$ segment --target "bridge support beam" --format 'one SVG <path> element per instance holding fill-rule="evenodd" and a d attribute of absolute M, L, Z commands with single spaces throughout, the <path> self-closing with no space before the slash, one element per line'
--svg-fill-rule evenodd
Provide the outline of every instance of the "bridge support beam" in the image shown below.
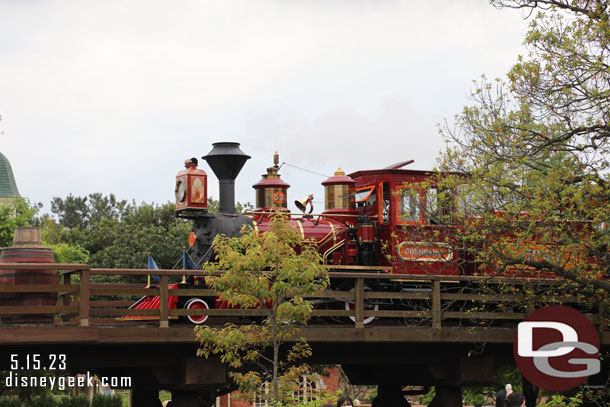
<path fill-rule="evenodd" d="M 535 407 L 539 391 L 540 390 L 527 380 L 528 379 L 523 378 L 522 381 L 523 394 L 525 398 L 526 402 L 526 407 Z"/>
<path fill-rule="evenodd" d="M 133 389 L 131 396 L 131 407 L 162 407 L 159 397 L 158 389 Z"/>
<path fill-rule="evenodd" d="M 376 407 L 409 407 L 410 405 L 408 401 L 406 400 L 402 390 L 402 386 L 398 385 L 384 385 L 378 385 L 378 392 L 377 396 L 373 399 L 372 405 Z"/>
<path fill-rule="evenodd" d="M 133 372 L 132 379 L 133 388 L 131 392 L 131 407 L 161 407 L 162 405 L 159 398 L 159 385 L 150 372 L 139 369 Z"/>
<path fill-rule="evenodd" d="M 216 391 L 209 389 L 201 389 L 199 390 L 172 390 L 172 400 L 171 407 L 214 407 L 216 400 Z"/>
<path fill-rule="evenodd" d="M 201 407 L 199 400 L 198 393 L 197 391 L 172 391 L 172 400 L 171 407 Z"/>

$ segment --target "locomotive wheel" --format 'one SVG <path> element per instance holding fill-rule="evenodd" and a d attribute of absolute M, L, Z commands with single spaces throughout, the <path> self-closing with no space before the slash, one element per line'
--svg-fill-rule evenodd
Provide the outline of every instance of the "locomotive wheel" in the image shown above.
<path fill-rule="evenodd" d="M 371 310 L 376 311 L 379 309 L 379 305 L 376 303 L 370 303 L 365 300 L 364 307 L 367 310 Z M 355 309 L 355 305 L 353 300 L 345 300 L 345 310 L 349 310 L 353 311 Z M 367 324 L 373 321 L 377 317 L 371 316 L 363 319 L 363 324 Z M 368 286 L 364 286 L 363 289 L 365 291 L 374 291 Z M 356 318 L 350 315 L 350 320 L 355 323 L 356 322 Z M 352 287 L 349 291 L 353 292 L 356 289 Z"/>
<path fill-rule="evenodd" d="M 185 303 L 184 308 L 186 310 L 211 309 L 208 304 L 204 299 L 195 297 L 190 299 Z M 188 321 L 196 325 L 202 324 L 208 319 L 209 315 L 188 315 L 186 317 Z"/>

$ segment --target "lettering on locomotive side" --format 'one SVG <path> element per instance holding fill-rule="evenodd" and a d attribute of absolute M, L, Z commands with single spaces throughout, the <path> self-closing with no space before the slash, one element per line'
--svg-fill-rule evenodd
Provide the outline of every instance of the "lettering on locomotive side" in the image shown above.
<path fill-rule="evenodd" d="M 566 263 L 569 261 L 569 254 L 563 253 L 555 247 L 533 246 L 526 250 L 525 257 L 527 261 L 542 261 L 542 260 L 557 264 Z"/>
<path fill-rule="evenodd" d="M 534 262 L 545 261 L 550 263 L 564 266 L 569 268 L 578 267 L 579 262 L 585 261 L 585 253 L 578 252 L 572 248 L 555 245 L 546 245 L 530 244 L 526 243 L 525 245 L 515 245 L 515 247 L 509 247 L 510 251 L 506 250 L 510 256 L 522 255 L 525 261 L 530 262 Z M 535 272 L 535 268 L 525 265 L 514 265 L 507 268 L 508 272 Z"/>
<path fill-rule="evenodd" d="M 446 261 L 452 260 L 453 256 L 453 252 L 448 244 L 444 243 L 430 243 L 405 241 L 398 244 L 397 249 L 398 254 L 403 260 L 435 262 Z"/>

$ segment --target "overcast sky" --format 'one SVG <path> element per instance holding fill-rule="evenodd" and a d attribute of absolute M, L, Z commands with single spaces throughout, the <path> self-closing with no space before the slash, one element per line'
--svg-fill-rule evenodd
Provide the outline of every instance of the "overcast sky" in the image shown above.
<path fill-rule="evenodd" d="M 45 205 L 44 210 L 49 211 L 52 197 L 98 192 L 115 194 L 121 199 L 161 203 L 173 200 L 174 179 L 186 158 L 207 155 L 215 141 L 239 141 L 244 152 L 252 156 L 237 179 L 237 200 L 254 202 L 253 184 L 261 178 L 276 149 L 282 162 L 330 176 L 339 165 L 347 172 L 384 167 L 400 161 L 415 159 L 412 169 L 431 169 L 443 144 L 436 124 L 457 114 L 465 104 L 474 79 L 485 73 L 489 78 L 503 77 L 519 55 L 525 52 L 521 43 L 528 24 L 516 10 L 496 10 L 485 0 L 301 0 L 91 1 L 0 0 L 0 151 L 10 159 L 21 195 Z M 282 178 L 290 184 L 289 202 L 314 192 L 317 210 L 323 210 L 323 177 L 286 166 L 281 169 Z M 201 166 L 210 176 L 209 194 L 218 198 L 217 181 L 205 161 Z"/>

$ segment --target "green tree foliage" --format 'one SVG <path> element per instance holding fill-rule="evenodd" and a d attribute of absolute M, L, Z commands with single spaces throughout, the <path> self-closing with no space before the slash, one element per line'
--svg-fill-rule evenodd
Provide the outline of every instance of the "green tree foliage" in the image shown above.
<path fill-rule="evenodd" d="M 91 407 L 122 407 L 122 398 L 118 395 L 114 395 L 108 396 L 99 394 L 95 394 L 93 398 L 91 403 Z"/>
<path fill-rule="evenodd" d="M 218 213 L 219 211 L 219 201 L 215 199 L 212 197 L 208 197 L 208 212 L 211 213 Z"/>
<path fill-rule="evenodd" d="M 30 204 L 28 200 L 24 198 L 16 198 L 15 200 L 0 204 L 0 248 L 12 246 L 15 227 L 27 226 L 31 225 L 40 206 Z"/>
<path fill-rule="evenodd" d="M 496 6 L 541 9 L 532 17 L 525 41 L 529 54 L 520 57 L 510 70 L 506 80 L 489 81 L 484 78 L 475 84 L 472 94 L 473 104 L 464 108 L 453 123 L 446 123 L 440 130 L 448 144 L 439 166 L 443 174 L 437 181 L 440 199 L 451 200 L 457 192 L 457 211 L 435 212 L 437 223 L 451 224 L 455 233 L 446 239 L 477 271 L 559 276 L 587 287 L 610 291 L 610 282 L 602 280 L 602 276 L 610 274 L 610 204 L 610 167 L 610 8 L 607 0 L 541 1 L 493 1 Z"/>
<path fill-rule="evenodd" d="M 231 376 L 244 394 L 259 390 L 262 383 L 268 382 L 272 385 L 271 399 L 275 406 L 286 403 L 297 385 L 299 377 L 309 371 L 308 366 L 297 364 L 300 360 L 308 356 L 312 350 L 302 338 L 284 349 L 286 357 L 280 358 L 280 348 L 297 337 L 298 327 L 308 322 L 314 305 L 304 297 L 324 291 L 329 283 L 326 269 L 321 266 L 319 255 L 311 243 L 303 240 L 297 232 L 289 226 L 284 217 L 277 215 L 271 222 L 271 229 L 261 235 L 252 230 L 245 230 L 241 238 L 216 237 L 213 244 L 219 262 L 205 265 L 206 272 L 219 274 L 206 277 L 207 282 L 231 307 L 265 309 L 265 316 L 262 324 L 240 325 L 228 324 L 222 329 L 200 326 L 194 328 L 201 345 L 197 355 L 204 356 L 217 355 L 234 370 Z"/>
<path fill-rule="evenodd" d="M 563 396 L 559 395 L 553 395 L 544 403 L 539 404 L 538 407 L 580 407 L 583 403 L 581 395 L 572 397 Z"/>
<path fill-rule="evenodd" d="M 433 385 L 427 393 L 419 396 L 418 399 L 419 403 L 426 406 L 433 400 L 436 395 L 435 388 Z"/>
<path fill-rule="evenodd" d="M 50 392 L 46 392 L 38 395 L 27 402 L 27 407 L 54 407 L 58 406 L 58 402 L 56 400 Z"/>
<path fill-rule="evenodd" d="M 70 397 L 64 397 L 54 396 L 49 392 L 42 392 L 26 400 L 16 397 L 4 397 L 0 398 L 0 407 L 90 407 L 90 402 L 86 395 L 78 395 L 80 396 L 73 395 Z M 117 406 L 121 406 L 120 402 L 119 404 L 105 404 L 113 407 Z M 108 398 L 108 396 L 103 396 Z"/>
<path fill-rule="evenodd" d="M 186 221 L 175 216 L 175 206 L 171 203 L 160 205 L 143 203 L 139 204 L 118 199 L 112 194 L 105 196 L 99 193 L 92 193 L 85 197 L 69 195 L 64 198 L 55 197 L 52 202 L 51 209 L 57 220 L 48 214 L 36 220 L 41 228 L 43 242 L 53 248 L 56 262 L 69 263 L 90 263 L 93 268 L 146 268 L 147 255 L 150 251 L 160 268 L 173 268 L 181 257 L 181 250 L 187 243 L 192 226 L 190 221 Z M 218 200 L 208 198 L 209 212 L 213 213 L 218 211 Z M 241 212 L 252 207 L 250 203 L 242 204 L 237 202 L 237 211 Z M 110 281 L 121 277 L 104 277 Z"/>
<path fill-rule="evenodd" d="M 59 218 L 59 223 L 68 228 L 73 228 L 77 227 L 86 228 L 105 219 L 119 219 L 129 205 L 126 200 L 118 201 L 113 193 L 108 196 L 104 196 L 100 193 L 93 193 L 85 197 L 76 197 L 70 194 L 65 198 L 54 197 L 51 203 L 51 211 Z"/>
<path fill-rule="evenodd" d="M 59 377 L 52 371 L 21 370 L 17 373 L 13 371 L 4 370 L 0 372 L 0 400 L 6 400 L 7 405 L 27 406 L 34 405 L 50 405 L 54 406 L 52 396 L 52 392 L 49 387 L 41 386 L 31 386 L 21 387 L 16 385 L 17 378 L 26 377 L 45 377 L 50 378 L 54 376 Z M 14 395 L 16 392 L 16 397 L 5 397 L 12 391 Z M 0 402 L 0 407 L 4 405 Z"/>
<path fill-rule="evenodd" d="M 487 401 L 488 397 L 488 393 L 486 388 L 479 386 L 477 387 L 466 387 L 462 389 L 463 399 L 465 403 L 471 404 L 475 407 L 482 407 L 485 402 Z"/>
<path fill-rule="evenodd" d="M 54 221 L 48 217 L 42 220 L 43 234 L 49 243 L 56 246 L 67 257 L 83 260 L 87 258 L 93 268 L 145 268 L 147 253 L 151 252 L 160 268 L 172 268 L 180 257 L 182 248 L 186 244 L 191 228 L 190 223 L 176 217 L 173 204 L 156 205 L 143 203 L 137 206 L 134 201 L 128 205 L 123 201 L 117 202 L 113 196 L 103 197 L 99 194 L 90 194 L 88 198 L 74 197 L 70 196 L 64 200 L 55 199 L 64 202 L 73 202 L 86 203 L 82 210 L 59 214 L 59 219 L 71 219 L 72 227 Z M 61 245 L 70 245 L 69 250 Z"/>
<path fill-rule="evenodd" d="M 0 407 L 23 407 L 23 404 L 19 399 L 10 397 L 1 397 L 0 400 Z"/>
<path fill-rule="evenodd" d="M 90 406 L 90 402 L 87 396 L 85 395 L 74 395 L 68 398 L 63 398 L 61 401 L 61 407 L 88 407 Z"/>
<path fill-rule="evenodd" d="M 89 252 L 81 246 L 77 245 L 71 245 L 64 243 L 50 245 L 53 251 L 54 259 L 55 263 L 76 263 L 87 264 L 89 260 Z"/>
<path fill-rule="evenodd" d="M 237 214 L 241 214 L 247 211 L 248 210 L 254 209 L 252 204 L 250 202 L 242 203 L 238 201 L 236 204 L 236 212 Z M 208 212 L 211 213 L 218 213 L 219 211 L 219 201 L 215 199 L 212 197 L 208 197 Z"/>
<path fill-rule="evenodd" d="M 242 204 L 241 202 L 237 202 L 236 205 L 236 213 L 241 214 L 246 212 L 246 211 L 254 209 L 253 205 L 249 202 L 247 202 Z"/>
<path fill-rule="evenodd" d="M 174 216 L 174 206 L 169 203 L 161 206 L 144 204 L 137 207 L 130 208 L 123 216 L 121 220 L 113 219 L 104 219 L 95 225 L 83 236 L 86 248 L 91 252 L 90 260 L 92 267 L 127 268 L 142 268 L 148 252 L 152 252 L 159 268 L 172 268 L 180 257 L 182 248 L 185 244 L 191 229 L 190 224 Z"/>

